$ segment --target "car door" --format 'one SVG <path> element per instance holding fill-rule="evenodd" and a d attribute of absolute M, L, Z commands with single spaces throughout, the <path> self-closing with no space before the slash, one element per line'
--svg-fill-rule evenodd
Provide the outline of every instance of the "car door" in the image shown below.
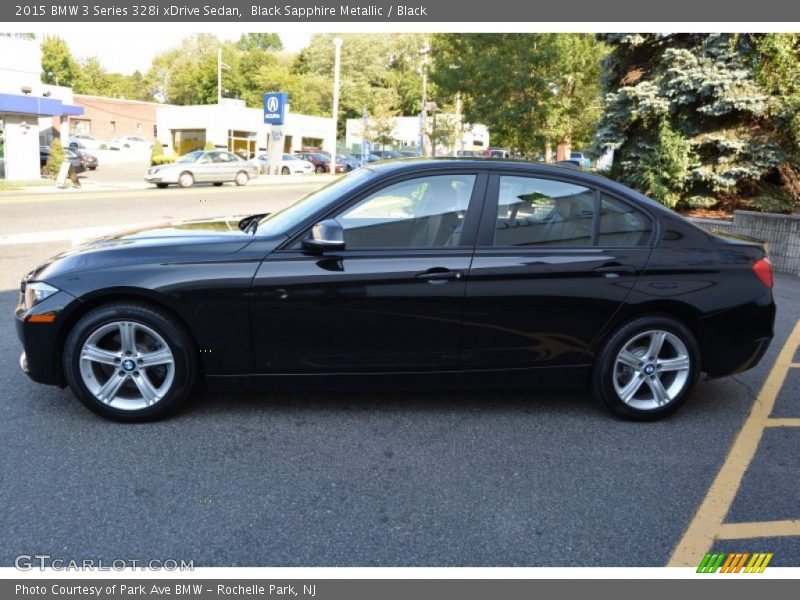
<path fill-rule="evenodd" d="M 467 280 L 461 361 L 463 370 L 471 370 L 565 366 L 591 362 L 587 354 L 594 339 L 623 303 L 649 259 L 654 232 L 654 220 L 641 207 L 575 180 L 563 180 L 510 173 L 491 176 L 474 258 Z"/>
<path fill-rule="evenodd" d="M 464 282 L 474 251 L 474 238 L 485 189 L 486 175 L 461 171 L 416 176 L 385 184 L 355 198 L 325 217 L 337 219 L 344 229 L 345 250 L 312 255 L 302 249 L 301 236 L 266 258 L 254 278 L 252 306 L 254 350 L 258 371 L 265 373 L 301 373 L 422 372 L 457 370 Z"/>

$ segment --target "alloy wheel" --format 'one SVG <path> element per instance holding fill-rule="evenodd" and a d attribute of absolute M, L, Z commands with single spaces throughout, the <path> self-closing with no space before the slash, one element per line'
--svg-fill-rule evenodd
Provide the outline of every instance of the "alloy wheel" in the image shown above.
<path fill-rule="evenodd" d="M 98 327 L 87 337 L 81 349 L 79 360 L 80 375 L 85 386 L 97 400 L 113 408 L 126 411 L 139 410 L 152 406 L 164 398 L 173 384 L 175 373 L 175 362 L 171 349 L 161 335 L 147 325 L 132 321 L 114 321 Z"/>
<path fill-rule="evenodd" d="M 655 329 L 642 332 L 636 335 L 623 345 L 614 362 L 613 382 L 616 393 L 623 402 L 633 408 L 644 411 L 660 409 L 674 401 L 686 387 L 690 380 L 691 361 L 686 344 L 676 335 L 668 331 Z"/>

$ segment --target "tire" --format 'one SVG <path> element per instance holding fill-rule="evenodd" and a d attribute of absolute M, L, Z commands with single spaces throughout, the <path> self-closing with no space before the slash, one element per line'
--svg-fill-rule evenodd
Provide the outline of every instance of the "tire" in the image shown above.
<path fill-rule="evenodd" d="M 595 364 L 592 376 L 592 389 L 594 396 L 616 415 L 624 419 L 640 421 L 651 421 L 665 417 L 679 408 L 686 400 L 700 373 L 700 351 L 694 335 L 683 323 L 669 316 L 651 315 L 637 318 L 622 325 L 606 340 Z"/>
<path fill-rule="evenodd" d="M 168 184 L 164 183 L 157 183 L 156 186 L 161 189 L 164 189 L 168 187 Z"/>
<path fill-rule="evenodd" d="M 223 184 L 223 182 L 214 182 L 213 185 L 216 186 L 222 186 Z"/>
<path fill-rule="evenodd" d="M 238 186 L 243 186 L 247 184 L 249 180 L 249 177 L 247 173 L 243 171 L 241 171 L 236 174 L 234 182 Z"/>
<path fill-rule="evenodd" d="M 317 165 L 315 168 L 315 172 L 318 174 L 324 174 L 325 172 L 325 170 L 324 166 L 320 165 Z"/>
<path fill-rule="evenodd" d="M 94 171 L 98 168 L 96 167 L 89 167 L 89 170 Z"/>
<path fill-rule="evenodd" d="M 146 304 L 134 302 L 116 302 L 95 308 L 80 319 L 71 330 L 65 343 L 63 366 L 69 387 L 84 406 L 103 417 L 125 422 L 140 422 L 163 418 L 177 409 L 187 398 L 194 386 L 197 372 L 196 350 L 190 336 L 180 323 L 159 309 Z M 124 338 L 123 332 L 133 333 L 133 337 Z M 149 357 L 152 365 L 141 366 Z"/>
<path fill-rule="evenodd" d="M 290 169 L 287 167 L 283 167 L 281 170 L 281 174 L 284 175 L 290 175 Z"/>
<path fill-rule="evenodd" d="M 178 185 L 183 188 L 191 187 L 194 183 L 194 177 L 189 171 L 181 173 L 178 180 Z"/>

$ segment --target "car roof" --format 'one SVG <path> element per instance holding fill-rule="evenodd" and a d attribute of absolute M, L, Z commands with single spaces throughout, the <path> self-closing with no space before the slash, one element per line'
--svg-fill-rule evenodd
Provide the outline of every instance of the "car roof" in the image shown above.
<path fill-rule="evenodd" d="M 533 176 L 538 175 L 569 180 L 573 182 L 583 182 L 587 185 L 597 186 L 611 190 L 646 203 L 648 206 L 665 209 L 660 203 L 628 187 L 606 177 L 569 167 L 503 158 L 465 157 L 440 157 L 436 158 L 420 157 L 410 157 L 384 160 L 371 163 L 362 167 L 382 176 L 398 175 L 408 172 L 431 170 L 446 168 L 465 169 L 477 169 L 485 171 L 516 171 Z"/>

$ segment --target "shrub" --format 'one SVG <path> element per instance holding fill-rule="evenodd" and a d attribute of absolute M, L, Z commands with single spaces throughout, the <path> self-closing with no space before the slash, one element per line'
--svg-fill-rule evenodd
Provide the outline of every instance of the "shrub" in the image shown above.
<path fill-rule="evenodd" d="M 207 151 L 212 151 L 216 149 L 216 146 L 209 140 L 208 139 L 205 143 L 204 150 Z"/>
<path fill-rule="evenodd" d="M 795 201 L 792 195 L 786 187 L 767 184 L 759 194 L 749 198 L 745 201 L 748 208 L 758 211 L 764 212 L 781 213 L 791 213 L 795 207 Z"/>
<path fill-rule="evenodd" d="M 694 195 L 685 199 L 682 203 L 685 207 L 696 209 L 708 209 L 713 207 L 718 203 L 717 199 L 711 196 L 703 195 Z"/>
<path fill-rule="evenodd" d="M 157 140 L 153 144 L 151 150 L 151 165 L 163 164 L 157 161 L 164 155 L 164 151 L 162 143 Z"/>
<path fill-rule="evenodd" d="M 163 155 L 156 156 L 151 158 L 151 165 L 155 166 L 173 163 L 176 159 L 176 156 L 172 154 L 168 155 L 162 154 Z"/>
<path fill-rule="evenodd" d="M 59 138 L 54 138 L 50 147 L 50 153 L 44 169 L 45 175 L 51 178 L 55 178 L 57 175 L 62 164 L 66 158 L 65 152 L 62 144 Z"/>

